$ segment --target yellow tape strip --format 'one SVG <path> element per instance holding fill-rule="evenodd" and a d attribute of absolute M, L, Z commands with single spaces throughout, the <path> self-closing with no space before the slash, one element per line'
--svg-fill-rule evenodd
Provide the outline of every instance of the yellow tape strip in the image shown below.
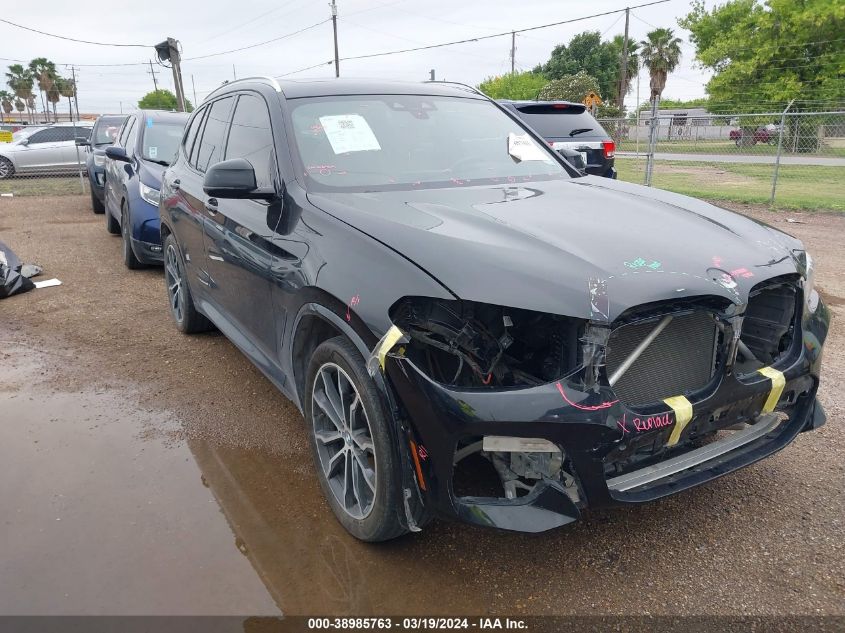
<path fill-rule="evenodd" d="M 403 333 L 397 326 L 393 325 L 388 331 L 383 338 L 380 346 L 377 352 L 377 356 L 382 370 L 383 372 L 385 368 L 385 360 L 387 354 L 403 336 Z"/>
<path fill-rule="evenodd" d="M 667 442 L 667 446 L 673 446 L 677 444 L 680 438 L 682 432 L 691 420 L 693 416 L 693 407 L 691 402 L 684 396 L 674 396 L 663 400 L 673 410 L 675 417 L 675 426 Z"/>
<path fill-rule="evenodd" d="M 779 401 L 785 386 L 785 377 L 783 373 L 771 367 L 763 367 L 757 371 L 771 380 L 772 386 L 771 390 L 762 410 L 763 413 L 769 413 L 773 412 Z"/>

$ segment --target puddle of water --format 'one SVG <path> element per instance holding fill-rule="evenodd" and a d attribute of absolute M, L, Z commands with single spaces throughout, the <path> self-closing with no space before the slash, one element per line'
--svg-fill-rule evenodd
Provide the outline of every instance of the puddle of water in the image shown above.
<path fill-rule="evenodd" d="M 0 358 L 0 610 L 0 615 L 199 614 L 206 615 L 279 614 L 279 610 L 238 545 L 211 492 L 203 486 L 201 474 L 186 443 L 173 438 L 179 427 L 165 413 L 137 411 L 127 404 L 126 394 L 89 391 L 78 393 L 55 392 L 37 382 L 43 363 L 56 361 L 22 347 L 4 343 Z"/>

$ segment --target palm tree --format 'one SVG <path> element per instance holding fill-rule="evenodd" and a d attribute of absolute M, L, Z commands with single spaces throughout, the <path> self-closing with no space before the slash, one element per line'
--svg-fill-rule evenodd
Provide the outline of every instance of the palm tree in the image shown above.
<path fill-rule="evenodd" d="M 657 129 L 657 114 L 660 98 L 665 87 L 668 75 L 678 66 L 681 57 L 680 38 L 675 37 L 672 29 L 664 28 L 658 28 L 646 34 L 646 40 L 640 42 L 640 57 L 643 66 L 649 69 L 652 107 L 648 162 L 647 161 L 645 185 L 650 185 L 653 168 L 653 151 Z"/>
<path fill-rule="evenodd" d="M 639 45 L 636 41 L 629 40 L 628 45 L 628 52 L 626 70 L 624 79 L 624 83 L 620 88 L 619 92 L 621 96 L 617 105 L 622 109 L 625 96 L 630 92 L 632 81 L 636 75 L 638 70 L 640 61 L 638 53 Z M 619 57 L 621 58 L 624 45 L 622 35 L 616 35 L 612 41 L 613 47 L 619 51 Z"/>
<path fill-rule="evenodd" d="M 658 28 L 646 34 L 647 39 L 640 42 L 640 57 L 644 66 L 650 70 L 651 101 L 659 100 L 665 87 L 668 74 L 675 70 L 680 62 L 681 54 L 680 45 L 682 40 L 674 35 L 672 29 L 666 28 Z"/>
<path fill-rule="evenodd" d="M 0 111 L 0 121 L 4 120 L 3 114 L 8 115 L 12 113 L 13 109 L 13 95 L 7 91 L 3 90 L 0 90 L 0 108 L 3 108 Z"/>
<path fill-rule="evenodd" d="M 18 99 L 28 106 L 32 98 L 32 91 L 34 84 L 34 79 L 31 71 L 20 64 L 14 64 L 9 66 L 6 75 L 8 84 Z M 30 123 L 34 121 L 30 112 Z"/>
<path fill-rule="evenodd" d="M 74 120 L 72 99 L 76 96 L 76 91 L 75 82 L 73 79 L 61 78 L 58 83 L 59 91 L 61 95 L 68 98 L 70 116 L 70 120 Z M 77 109 L 77 114 L 76 119 L 78 120 L 79 114 Z"/>
<path fill-rule="evenodd" d="M 37 82 L 39 89 L 42 107 L 49 123 L 49 114 L 44 97 L 49 92 L 53 85 L 57 76 L 56 68 L 54 63 L 43 57 L 39 57 L 32 60 L 29 64 L 29 69 Z"/>
<path fill-rule="evenodd" d="M 58 118 L 56 104 L 61 100 L 61 92 L 60 85 L 63 80 L 61 77 L 56 77 L 46 93 L 46 98 L 48 102 L 52 104 L 54 122 L 58 122 Z"/>

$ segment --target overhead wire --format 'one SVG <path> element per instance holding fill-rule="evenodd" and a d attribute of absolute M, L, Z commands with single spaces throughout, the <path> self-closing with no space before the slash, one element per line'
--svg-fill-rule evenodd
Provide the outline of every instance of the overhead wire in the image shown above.
<path fill-rule="evenodd" d="M 93 45 L 115 47 L 132 47 L 149 48 L 154 45 L 140 44 L 112 43 L 99 42 L 79 39 L 61 35 L 54 34 L 29 27 L 12 22 L 6 19 L 0 18 L 0 22 L 5 23 L 14 27 L 47 36 L 68 41 Z"/>

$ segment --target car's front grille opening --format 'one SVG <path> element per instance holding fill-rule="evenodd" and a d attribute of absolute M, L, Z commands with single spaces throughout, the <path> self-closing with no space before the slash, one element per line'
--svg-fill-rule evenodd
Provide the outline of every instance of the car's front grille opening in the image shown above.
<path fill-rule="evenodd" d="M 613 388 L 619 398 L 628 406 L 641 406 L 655 403 L 665 398 L 685 394 L 705 387 L 712 379 L 714 372 L 716 352 L 720 334 L 713 316 L 710 312 L 702 310 L 674 315 L 670 322 L 614 384 Z M 612 376 L 647 336 L 657 327 L 664 315 L 660 315 L 652 318 L 623 325 L 615 329 L 609 337 L 606 355 L 607 376 Z"/>
<path fill-rule="evenodd" d="M 794 333 L 796 305 L 799 293 L 796 282 L 789 278 L 775 280 L 770 280 L 758 285 L 751 291 L 742 326 L 739 360 L 743 370 L 754 370 L 762 366 L 773 364 L 790 349 Z M 748 351 L 754 358 L 748 358 Z"/>

